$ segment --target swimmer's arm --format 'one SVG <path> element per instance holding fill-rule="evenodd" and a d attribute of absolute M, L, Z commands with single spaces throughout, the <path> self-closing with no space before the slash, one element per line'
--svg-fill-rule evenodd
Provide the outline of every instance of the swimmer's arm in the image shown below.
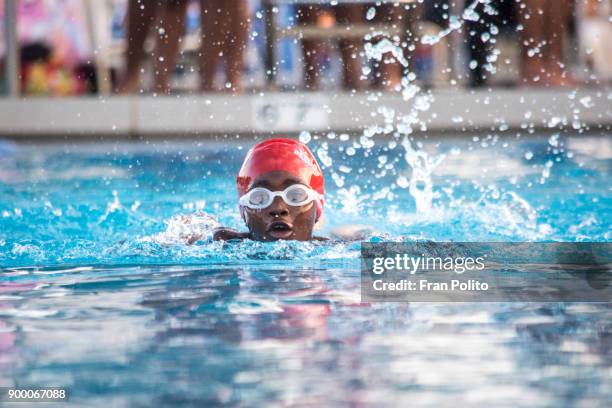
<path fill-rule="evenodd" d="M 242 232 L 236 231 L 229 228 L 221 227 L 214 230 L 213 235 L 213 240 L 218 241 L 240 240 L 245 239 L 250 239 L 251 237 L 250 232 Z M 320 241 L 325 241 L 330 240 L 325 237 L 313 236 L 311 240 Z"/>
<path fill-rule="evenodd" d="M 225 227 L 221 227 L 213 230 L 213 241 L 221 241 L 240 240 L 250 238 L 250 233 L 242 233 Z M 205 238 L 200 234 L 196 234 L 185 237 L 185 242 L 187 245 L 191 245 Z"/>
<path fill-rule="evenodd" d="M 241 232 L 225 227 L 221 227 L 214 230 L 213 235 L 213 240 L 218 241 L 240 240 L 245 239 L 252 239 L 250 232 Z M 313 236 L 311 240 L 318 241 L 325 241 L 329 240 L 329 238 L 317 236 Z"/>
<path fill-rule="evenodd" d="M 241 232 L 225 227 L 221 227 L 214 230 L 213 235 L 213 241 L 220 241 L 239 240 L 246 239 L 250 238 L 250 232 Z"/>
<path fill-rule="evenodd" d="M 372 230 L 367 227 L 350 225 L 348 226 L 340 227 L 333 230 L 331 234 L 333 240 L 354 241 L 363 239 Z M 213 241 L 223 241 L 249 239 L 251 238 L 250 232 L 241 232 L 225 227 L 219 227 L 213 231 Z M 326 241 L 330 240 L 329 238 L 320 236 L 313 236 L 312 241 Z M 188 241 L 189 245 L 201 239 L 201 237 L 191 237 L 192 239 Z"/>
<path fill-rule="evenodd" d="M 191 245 L 200 240 L 203 238 L 202 235 L 198 234 L 194 235 L 191 235 L 185 238 L 185 242 L 187 245 Z"/>

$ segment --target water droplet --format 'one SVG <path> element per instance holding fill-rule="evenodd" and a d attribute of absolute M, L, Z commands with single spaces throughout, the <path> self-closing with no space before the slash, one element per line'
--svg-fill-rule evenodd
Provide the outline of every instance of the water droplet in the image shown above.
<path fill-rule="evenodd" d="M 324 167 L 330 167 L 332 164 L 332 160 L 329 155 L 328 152 L 327 148 L 327 144 L 325 144 L 317 150 L 317 155 L 321 162 Z"/>
<path fill-rule="evenodd" d="M 406 177 L 402 176 L 399 176 L 396 181 L 397 185 L 401 188 L 407 188 L 410 186 L 410 182 L 409 181 Z"/>
<path fill-rule="evenodd" d="M 367 20 L 371 20 L 375 17 L 376 13 L 376 11 L 375 7 L 370 7 L 367 11 L 366 18 Z"/>
<path fill-rule="evenodd" d="M 586 108 L 590 108 L 594 106 L 592 99 L 590 96 L 587 96 L 580 99 L 580 103 Z"/>
<path fill-rule="evenodd" d="M 559 136 L 560 135 L 556 134 L 549 137 L 548 142 L 551 146 L 556 147 L 559 145 L 559 139 L 558 141 Z"/>
<path fill-rule="evenodd" d="M 311 134 L 307 131 L 302 131 L 299 135 L 299 141 L 305 144 L 308 144 L 312 139 L 312 138 Z"/>

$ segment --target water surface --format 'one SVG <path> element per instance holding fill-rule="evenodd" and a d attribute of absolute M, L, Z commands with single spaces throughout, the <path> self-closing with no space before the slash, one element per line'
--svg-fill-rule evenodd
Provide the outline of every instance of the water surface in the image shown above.
<path fill-rule="evenodd" d="M 4 145 L 0 152 L 0 386 L 68 386 L 73 406 L 156 406 L 178 403 L 195 406 L 319 406 L 324 403 L 388 406 L 399 405 L 609 406 L 612 402 L 612 316 L 610 304 L 568 303 L 438 303 L 360 304 L 359 242 L 278 243 L 223 243 L 206 240 L 187 246 L 184 238 L 196 232 L 206 237 L 217 224 L 243 228 L 236 206 L 234 178 L 249 142 L 220 142 L 213 143 L 53 145 Z M 504 241 L 610 241 L 612 145 L 610 137 L 546 136 L 531 138 L 481 136 L 417 142 L 379 141 L 371 148 L 361 148 L 357 140 L 313 139 L 309 144 L 323 165 L 328 191 L 322 236 L 341 224 L 358 223 L 373 227 L 367 240 Z"/>

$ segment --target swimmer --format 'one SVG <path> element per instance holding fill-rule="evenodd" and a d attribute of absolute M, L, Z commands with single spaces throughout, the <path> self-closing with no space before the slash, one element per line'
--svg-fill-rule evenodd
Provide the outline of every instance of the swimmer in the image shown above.
<path fill-rule="evenodd" d="M 324 201 L 324 176 L 313 154 L 303 143 L 289 139 L 275 138 L 258 143 L 247 154 L 237 177 L 237 185 L 240 212 L 249 232 L 241 232 L 223 227 L 215 229 L 213 236 L 214 240 L 250 239 L 260 241 L 293 240 L 301 241 L 326 240 L 327 238 L 314 236 L 313 232 L 323 213 Z"/>

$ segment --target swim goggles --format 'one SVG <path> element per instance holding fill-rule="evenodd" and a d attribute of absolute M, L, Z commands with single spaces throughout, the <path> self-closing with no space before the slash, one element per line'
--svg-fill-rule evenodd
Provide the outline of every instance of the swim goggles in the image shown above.
<path fill-rule="evenodd" d="M 271 205 L 276 197 L 281 197 L 286 204 L 292 206 L 301 206 L 322 198 L 322 196 L 317 192 L 302 184 L 295 184 L 288 187 L 283 191 L 271 191 L 265 188 L 259 187 L 253 189 L 249 191 L 239 199 L 240 205 L 253 209 L 264 209 Z"/>

